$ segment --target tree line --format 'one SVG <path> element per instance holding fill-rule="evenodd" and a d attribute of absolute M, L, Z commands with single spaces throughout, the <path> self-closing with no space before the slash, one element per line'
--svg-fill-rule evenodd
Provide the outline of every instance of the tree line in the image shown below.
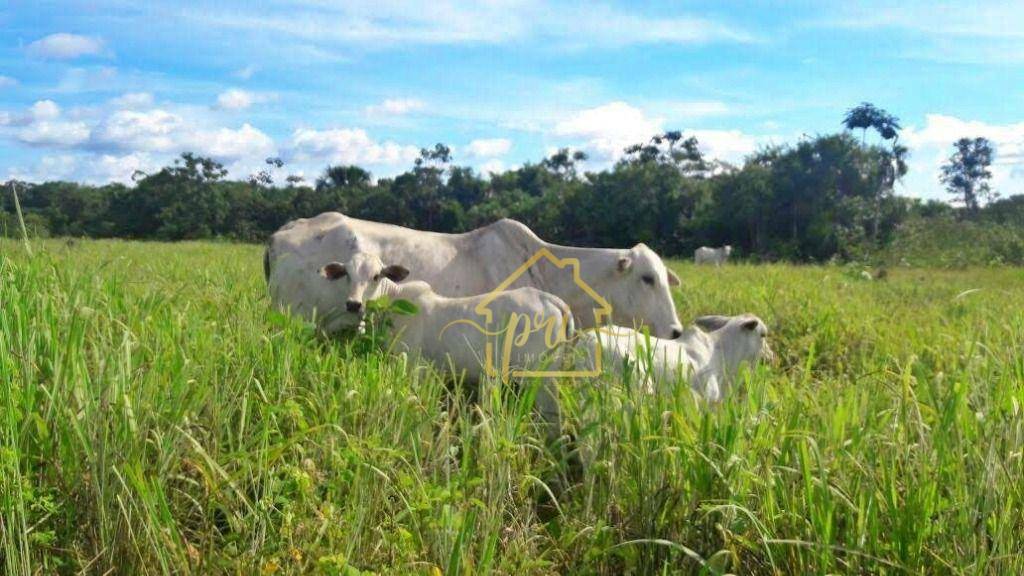
<path fill-rule="evenodd" d="M 528 223 L 542 238 L 561 243 L 586 246 L 628 246 L 642 241 L 665 255 L 687 255 L 698 246 L 731 244 L 740 254 L 750 257 L 807 261 L 858 257 L 889 244 L 907 218 L 986 218 L 1024 227 L 1024 203 L 1019 196 L 996 202 L 987 181 L 994 151 L 984 138 L 958 141 L 942 179 L 964 208 L 933 201 L 925 203 L 895 195 L 894 186 L 907 173 L 906 148 L 899 144 L 899 120 L 867 102 L 848 111 L 843 121 L 846 131 L 801 139 L 798 143 L 762 148 L 738 166 L 705 159 L 696 139 L 671 130 L 625 149 L 623 157 L 607 170 L 581 172 L 586 154 L 565 148 L 542 160 L 486 177 L 453 161 L 451 149 L 442 144 L 423 149 L 410 169 L 394 177 L 376 179 L 359 166 L 330 166 L 311 184 L 294 175 L 275 183 L 273 173 L 285 165 L 279 158 L 267 158 L 268 167 L 244 181 L 228 180 L 225 168 L 212 159 L 188 153 L 153 174 L 136 174 L 134 186 L 115 184 L 96 186 L 60 181 L 37 184 L 17 183 L 27 226 L 38 235 L 175 240 L 217 238 L 261 242 L 288 220 L 334 210 L 356 217 L 440 232 L 463 232 L 507 216 Z M 13 202 L 8 190 L 0 204 L 0 227 L 9 235 L 16 233 Z"/>

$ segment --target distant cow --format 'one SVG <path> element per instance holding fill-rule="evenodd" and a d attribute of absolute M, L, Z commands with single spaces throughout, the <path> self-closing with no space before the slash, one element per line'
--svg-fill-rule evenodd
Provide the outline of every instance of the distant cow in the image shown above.
<path fill-rule="evenodd" d="M 582 347 L 583 364 L 590 368 L 594 367 L 595 347 L 600 345 L 602 367 L 618 373 L 624 370 L 627 364 L 633 366 L 649 391 L 655 391 L 660 384 L 672 383 L 680 379 L 688 380 L 692 389 L 710 402 L 717 402 L 725 397 L 743 365 L 753 366 L 763 357 L 771 358 L 772 354 L 766 340 L 768 328 L 758 317 L 750 314 L 738 316 L 706 316 L 696 319 L 696 326 L 687 328 L 682 336 L 674 341 L 649 337 L 635 330 L 611 326 L 581 334 L 578 350 Z"/>
<path fill-rule="evenodd" d="M 392 265 L 402 265 L 412 272 L 408 280 L 425 280 L 436 293 L 451 297 L 479 295 L 495 289 L 542 248 L 557 258 L 578 260 L 579 279 L 610 304 L 613 324 L 649 327 L 652 334 L 663 337 L 677 337 L 682 331 L 669 287 L 679 285 L 679 279 L 653 250 L 642 244 L 622 249 L 564 247 L 543 241 L 523 224 L 508 218 L 463 234 L 448 234 L 420 231 L 393 225 L 351 218 L 336 212 L 326 212 L 314 218 L 291 221 L 273 235 L 264 256 L 264 266 L 273 305 L 308 319 L 337 316 L 336 326 L 359 324 L 364 289 L 354 277 L 348 293 L 324 282 L 316 271 L 327 262 L 345 262 L 356 253 L 369 253 Z M 510 287 L 534 287 L 550 292 L 568 303 L 580 327 L 594 326 L 593 300 L 569 270 L 542 259 Z"/>
<path fill-rule="evenodd" d="M 486 376 L 485 349 L 489 342 L 495 349 L 494 370 L 544 370 L 549 362 L 560 363 L 562 350 L 574 330 L 573 319 L 568 305 L 558 297 L 534 288 L 527 287 L 469 297 L 450 298 L 439 295 L 424 281 L 397 282 L 409 273 L 399 265 L 386 265 L 376 256 L 358 252 L 347 263 L 331 262 L 321 268 L 319 274 L 332 283 L 349 275 L 367 278 L 360 296 L 368 301 L 386 296 L 393 301 L 401 299 L 413 303 L 418 310 L 414 315 L 394 315 L 391 320 L 397 350 L 428 361 L 443 370 L 451 369 L 458 375 L 476 382 Z M 550 381 L 537 395 L 536 406 L 550 426 L 549 436 L 557 436 L 559 417 L 557 397 Z M 476 308 L 483 301 L 491 314 L 490 322 L 485 325 Z"/>
<path fill-rule="evenodd" d="M 720 266 L 726 262 L 731 254 L 732 250 L 731 244 L 719 248 L 701 247 L 695 250 L 694 255 L 694 262 L 697 264 L 712 264 L 716 266 Z"/>

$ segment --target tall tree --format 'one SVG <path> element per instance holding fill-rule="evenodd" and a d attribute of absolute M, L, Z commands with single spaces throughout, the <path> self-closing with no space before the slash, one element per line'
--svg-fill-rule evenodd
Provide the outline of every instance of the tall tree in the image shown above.
<path fill-rule="evenodd" d="M 988 181 L 992 177 L 989 168 L 992 163 L 995 152 L 992 144 L 988 139 L 981 137 L 971 139 L 966 137 L 958 140 L 954 145 L 955 151 L 943 167 L 940 179 L 946 186 L 948 192 L 962 202 L 971 216 L 978 214 L 981 201 L 991 201 L 999 196 L 991 189 Z"/>

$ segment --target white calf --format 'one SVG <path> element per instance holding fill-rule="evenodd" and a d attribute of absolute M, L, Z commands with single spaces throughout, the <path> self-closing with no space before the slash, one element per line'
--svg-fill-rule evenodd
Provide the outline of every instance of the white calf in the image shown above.
<path fill-rule="evenodd" d="M 696 319 L 697 326 L 687 328 L 681 337 L 675 340 L 657 339 L 631 329 L 616 327 L 585 332 L 580 338 L 584 364 L 591 369 L 594 365 L 595 347 L 600 345 L 602 353 L 602 366 L 615 372 L 623 372 L 627 364 L 633 366 L 651 392 L 657 383 L 672 383 L 679 379 L 689 380 L 692 389 L 711 403 L 723 399 L 744 364 L 754 365 L 763 357 L 770 358 L 772 353 L 766 342 L 767 326 L 754 315 L 730 316 L 707 316 Z"/>
<path fill-rule="evenodd" d="M 385 296 L 392 300 L 407 300 L 416 306 L 417 312 L 411 315 L 393 315 L 392 319 L 396 349 L 428 361 L 443 370 L 451 369 L 470 380 L 479 380 L 487 374 L 505 376 L 515 370 L 542 370 L 560 362 L 563 345 L 574 330 L 573 319 L 568 305 L 558 297 L 534 288 L 519 288 L 498 293 L 454 298 L 439 295 L 424 281 L 396 283 L 391 279 L 408 274 L 401 266 L 386 266 L 377 256 L 357 252 L 348 263 L 332 262 L 321 268 L 320 274 L 331 281 L 349 276 L 352 283 L 363 285 L 366 291 L 360 295 L 366 302 Z M 557 396 L 550 384 L 537 393 L 537 407 L 549 424 L 559 426 Z M 490 323 L 477 311 L 482 302 L 491 313 Z M 486 362 L 485 352 L 488 343 L 492 346 L 491 372 Z"/>

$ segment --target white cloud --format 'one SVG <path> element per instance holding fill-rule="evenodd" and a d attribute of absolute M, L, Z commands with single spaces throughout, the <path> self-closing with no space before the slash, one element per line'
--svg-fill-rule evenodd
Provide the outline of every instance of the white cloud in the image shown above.
<path fill-rule="evenodd" d="M 430 45 L 532 43 L 560 47 L 601 46 L 612 47 L 636 44 L 677 44 L 686 45 L 716 42 L 751 42 L 757 40 L 752 34 L 724 23 L 679 13 L 645 15 L 613 7 L 586 3 L 550 4 L 533 0 L 498 0 L 487 2 L 440 0 L 424 11 L 422 4 L 413 0 L 354 0 L 335 4 L 317 2 L 308 6 L 266 11 L 260 15 L 243 14 L 236 11 L 206 12 L 187 11 L 183 14 L 208 26 L 251 30 L 298 38 L 312 42 L 353 44 L 361 47 L 426 44 Z"/>
<path fill-rule="evenodd" d="M 979 65 L 1012 65 L 1024 62 L 1024 14 L 1019 1 L 994 1 L 969 3 L 943 2 L 937 5 L 933 1 L 909 0 L 894 3 L 878 1 L 869 2 L 848 2 L 829 7 L 828 15 L 808 22 L 811 26 L 855 31 L 870 30 L 893 30 L 892 38 L 905 41 L 901 47 L 890 52 L 898 57 L 944 63 Z"/>
<path fill-rule="evenodd" d="M 159 152 L 177 153 L 191 151 L 210 156 L 221 161 L 234 161 L 247 157 L 261 157 L 273 153 L 275 149 L 273 141 L 269 136 L 247 123 L 236 129 L 226 127 L 207 129 L 194 120 L 188 120 L 178 114 L 161 109 L 145 111 L 120 110 L 111 114 L 94 127 L 91 134 L 90 147 L 100 150 Z"/>
<path fill-rule="evenodd" d="M 101 38 L 65 33 L 55 33 L 29 44 L 27 50 L 30 55 L 40 58 L 53 59 L 74 59 L 82 56 L 101 55 L 105 46 Z"/>
<path fill-rule="evenodd" d="M 87 141 L 89 136 L 89 127 L 85 122 L 73 121 L 36 121 L 17 132 L 17 139 L 22 142 L 33 146 L 74 147 Z"/>
<path fill-rule="evenodd" d="M 755 151 L 759 145 L 766 143 L 769 137 L 749 135 L 738 130 L 694 130 L 686 132 L 684 136 L 696 136 L 700 149 L 706 158 L 721 160 L 736 164 L 741 162 L 747 156 Z"/>
<path fill-rule="evenodd" d="M 397 165 L 411 163 L 419 154 L 419 150 L 416 146 L 404 145 L 389 141 L 380 143 L 375 141 L 362 129 L 336 129 L 320 130 L 300 128 L 293 133 L 286 156 L 295 161 L 300 162 L 318 161 L 339 164 Z"/>
<path fill-rule="evenodd" d="M 111 104 L 116 108 L 129 109 L 142 109 L 151 107 L 154 103 L 154 98 L 152 94 L 148 92 L 134 92 L 132 93 L 126 93 L 121 96 L 111 100 Z"/>
<path fill-rule="evenodd" d="M 491 158 L 505 155 L 510 151 L 512 144 L 509 139 L 501 138 L 494 138 L 492 139 L 477 139 L 470 142 L 466 147 L 466 151 L 469 156 L 479 158 Z"/>
<path fill-rule="evenodd" d="M 972 36 L 990 38 L 1024 38 L 1024 15 L 1018 2 L 1008 1 L 964 4 L 944 3 L 938 8 L 933 1 L 909 0 L 897 3 L 885 2 L 849 3 L 836 7 L 836 14 L 815 23 L 821 26 L 854 29 L 885 28 L 899 28 L 936 36 Z"/>
<path fill-rule="evenodd" d="M 8 76 L 0 75 L 0 88 L 7 88 L 12 87 L 18 85 L 18 81 L 13 78 Z"/>
<path fill-rule="evenodd" d="M 195 134 L 194 149 L 199 152 L 225 161 L 239 160 L 245 158 L 263 157 L 273 153 L 275 149 L 273 140 L 261 131 L 246 123 L 238 129 L 222 128 L 211 131 L 200 131 Z"/>
<path fill-rule="evenodd" d="M 160 167 L 160 163 L 154 160 L 150 155 L 143 153 L 130 153 L 122 156 L 106 154 L 100 155 L 93 164 L 91 175 L 92 180 L 99 183 L 116 182 L 129 185 L 136 170 L 148 173 L 156 172 Z"/>
<path fill-rule="evenodd" d="M 29 109 L 29 116 L 35 121 L 53 120 L 60 116 L 61 110 L 59 106 L 52 100 L 42 100 L 34 103 Z"/>
<path fill-rule="evenodd" d="M 614 47 L 628 45 L 661 44 L 691 45 L 718 42 L 747 43 L 760 41 L 753 34 L 720 22 L 698 17 L 665 15 L 647 16 L 634 11 L 625 11 L 609 6 L 584 4 L 564 8 L 552 18 L 541 18 L 536 21 L 542 35 L 557 38 L 569 45 L 601 45 Z"/>
<path fill-rule="evenodd" d="M 237 127 L 219 125 L 204 108 L 179 106 L 168 108 L 152 108 L 152 96 L 147 93 L 130 93 L 109 101 L 107 106 L 79 108 L 66 115 L 53 100 L 40 100 L 20 114 L 0 113 L 0 134 L 24 145 L 58 151 L 76 151 L 78 154 L 51 154 L 29 171 L 13 171 L 37 181 L 65 177 L 88 182 L 118 181 L 127 183 L 135 169 L 150 171 L 165 165 L 182 152 L 191 151 L 225 163 L 236 177 L 242 177 L 262 165 L 264 158 L 278 153 L 274 139 L 247 122 Z M 138 104 L 143 109 L 132 109 Z"/>
<path fill-rule="evenodd" d="M 652 136 L 662 133 L 666 130 L 666 121 L 659 117 L 653 117 L 641 109 L 620 101 L 576 112 L 556 124 L 552 131 L 553 135 L 571 139 L 574 146 L 579 146 L 590 155 L 592 164 L 599 165 L 618 160 L 624 155 L 624 148 L 634 144 L 649 142 Z M 683 129 L 683 137 L 696 136 L 702 153 L 710 160 L 722 160 L 732 163 L 739 163 L 762 144 L 769 142 L 773 137 L 748 134 L 739 130 Z M 723 112 L 722 106 L 699 103 L 676 103 L 678 107 L 687 108 L 694 114 Z M 673 104 L 663 106 L 671 111 Z M 680 116 L 678 108 L 673 115 Z"/>
<path fill-rule="evenodd" d="M 129 151 L 141 151 L 158 152 L 173 151 L 182 143 L 179 135 L 185 129 L 185 122 L 179 115 L 160 109 L 148 111 L 119 110 L 102 119 L 92 130 L 92 143 L 96 148 Z"/>
<path fill-rule="evenodd" d="M 8 115 L 7 125 L 23 127 L 16 133 L 17 141 L 33 146 L 65 148 L 74 147 L 86 141 L 89 135 L 89 128 L 86 122 L 61 120 L 61 108 L 51 100 L 41 100 L 33 104 L 24 115 L 13 119 Z"/>
<path fill-rule="evenodd" d="M 498 159 L 492 159 L 485 162 L 480 166 L 479 170 L 481 174 L 500 174 L 506 170 L 506 166 L 502 160 Z"/>
<path fill-rule="evenodd" d="M 19 114 L 14 114 L 7 112 L 0 112 L 0 126 L 14 126 L 12 127 L 26 126 L 38 121 L 56 120 L 61 114 L 61 109 L 53 100 L 41 100 L 36 102 L 23 113 Z"/>
<path fill-rule="evenodd" d="M 611 103 L 577 112 L 556 124 L 553 131 L 555 135 L 584 140 L 586 150 L 598 161 L 616 160 L 622 156 L 624 148 L 635 143 L 646 142 L 654 135 L 662 131 L 663 120 L 659 118 L 650 118 L 640 109 L 621 101 Z"/>
<path fill-rule="evenodd" d="M 387 115 L 391 116 L 402 115 L 425 110 L 426 106 L 423 101 L 413 98 L 402 98 L 398 99 L 386 99 L 379 104 L 368 106 L 366 109 L 367 114 L 374 115 Z"/>
<path fill-rule="evenodd" d="M 254 104 L 262 102 L 266 100 L 265 96 L 239 89 L 230 89 L 218 94 L 216 108 L 223 110 L 242 110 L 248 108 Z"/>
<path fill-rule="evenodd" d="M 908 192 L 915 195 L 935 196 L 927 192 L 941 190 L 939 179 L 940 169 L 952 153 L 954 142 L 963 137 L 985 137 L 993 142 L 996 154 L 991 171 L 993 188 L 1005 195 L 1024 193 L 1024 122 L 1008 124 L 990 124 L 985 122 L 961 119 L 953 116 L 938 114 L 927 114 L 923 128 L 909 127 L 904 130 L 901 140 L 910 149 L 909 172 L 905 186 Z"/>
<path fill-rule="evenodd" d="M 232 76 L 241 80 L 248 80 L 252 78 L 255 73 L 259 71 L 259 67 L 253 63 L 235 71 Z"/>
<path fill-rule="evenodd" d="M 70 180 L 99 185 L 115 182 L 130 185 L 135 171 L 140 170 L 146 173 L 156 172 L 163 164 L 146 154 L 132 153 L 124 156 L 108 155 L 86 156 L 73 154 L 45 155 L 27 169 L 14 168 L 8 171 L 8 177 L 35 182 L 58 180 Z"/>

